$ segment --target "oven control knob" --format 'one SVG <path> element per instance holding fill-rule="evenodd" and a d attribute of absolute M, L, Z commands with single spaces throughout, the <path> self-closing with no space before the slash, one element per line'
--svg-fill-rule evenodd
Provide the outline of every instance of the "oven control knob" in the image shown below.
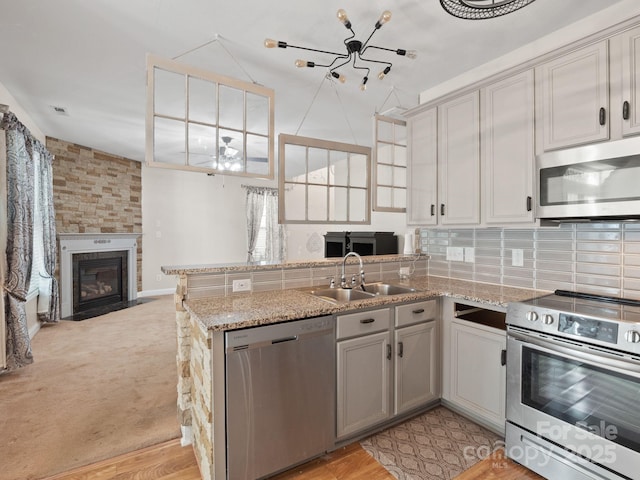
<path fill-rule="evenodd" d="M 636 330 L 630 330 L 625 333 L 625 338 L 627 342 L 632 343 L 640 343 L 640 333 Z"/>
<path fill-rule="evenodd" d="M 546 314 L 542 316 L 542 321 L 545 325 L 549 325 L 553 324 L 554 320 L 553 316 L 550 314 Z"/>
<path fill-rule="evenodd" d="M 534 311 L 528 311 L 526 315 L 526 319 L 531 322 L 534 322 L 538 320 L 538 314 Z"/>

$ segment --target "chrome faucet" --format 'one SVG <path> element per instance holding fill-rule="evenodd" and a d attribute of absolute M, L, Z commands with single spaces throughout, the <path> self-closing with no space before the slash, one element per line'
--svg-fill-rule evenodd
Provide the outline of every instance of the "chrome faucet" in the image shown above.
<path fill-rule="evenodd" d="M 344 257 L 342 262 L 341 279 L 340 288 L 353 288 L 356 286 L 355 281 L 355 276 L 353 277 L 350 286 L 346 281 L 345 269 L 347 258 L 351 256 L 355 256 L 359 261 L 360 273 L 360 282 L 359 286 L 364 289 L 365 283 L 365 276 L 363 268 L 363 263 L 361 258 L 359 254 L 355 252 L 348 252 Z"/>

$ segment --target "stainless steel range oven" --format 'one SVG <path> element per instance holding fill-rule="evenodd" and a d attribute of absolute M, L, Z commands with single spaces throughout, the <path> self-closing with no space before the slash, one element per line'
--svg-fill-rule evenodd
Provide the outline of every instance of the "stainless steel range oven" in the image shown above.
<path fill-rule="evenodd" d="M 529 301 L 509 304 L 507 311 L 507 401 L 506 448 L 507 456 L 549 479 L 556 480 L 615 479 L 640 479 L 640 301 L 562 291 Z"/>

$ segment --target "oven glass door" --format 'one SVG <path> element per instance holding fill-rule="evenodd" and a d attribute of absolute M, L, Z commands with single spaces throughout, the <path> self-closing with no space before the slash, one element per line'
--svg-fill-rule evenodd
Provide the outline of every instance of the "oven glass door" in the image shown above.
<path fill-rule="evenodd" d="M 640 453 L 640 378 L 625 374 L 589 363 L 523 345 L 522 352 L 521 402 L 530 407 Z"/>

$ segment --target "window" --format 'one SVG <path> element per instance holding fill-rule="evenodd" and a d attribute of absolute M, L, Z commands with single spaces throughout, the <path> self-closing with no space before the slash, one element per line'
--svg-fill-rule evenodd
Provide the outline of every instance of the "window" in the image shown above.
<path fill-rule="evenodd" d="M 33 296 L 39 294 L 41 283 L 41 273 L 45 272 L 44 261 L 44 250 L 42 204 L 40 182 L 40 168 L 39 164 L 40 160 L 40 156 L 36 154 L 33 161 L 34 173 L 34 201 L 33 224 L 33 234 L 32 267 L 28 295 Z"/>
<path fill-rule="evenodd" d="M 274 175 L 274 91 L 262 86 L 222 76 L 173 61 L 149 55 L 147 61 L 147 102 L 146 161 L 149 166 L 272 179 Z"/>
<path fill-rule="evenodd" d="M 406 197 L 407 145 L 407 130 L 405 121 L 385 116 L 376 115 L 375 120 L 375 157 L 374 180 L 374 211 L 397 212 L 406 212 Z"/>
<path fill-rule="evenodd" d="M 312 138 L 280 134 L 279 139 L 279 185 L 281 194 L 279 201 L 279 215 L 280 223 L 309 223 L 370 224 L 370 148 L 356 145 L 333 142 Z"/>

